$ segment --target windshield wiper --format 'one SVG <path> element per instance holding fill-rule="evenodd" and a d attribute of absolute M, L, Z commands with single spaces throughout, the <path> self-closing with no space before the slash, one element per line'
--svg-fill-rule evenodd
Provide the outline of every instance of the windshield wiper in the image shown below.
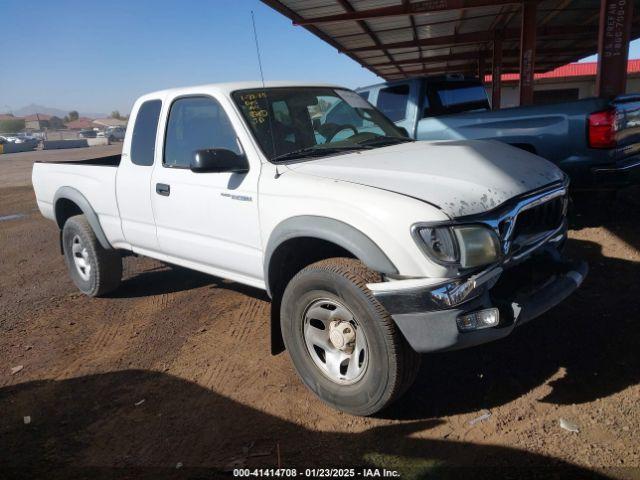
<path fill-rule="evenodd" d="M 406 137 L 385 136 L 378 136 L 371 138 L 358 142 L 358 145 L 371 147 L 376 146 L 390 145 L 400 143 L 413 142 L 416 140 Z"/>
<path fill-rule="evenodd" d="M 360 150 L 368 148 L 367 146 L 359 144 L 358 145 L 327 147 L 321 147 L 315 146 L 307 147 L 296 150 L 279 155 L 271 159 L 272 162 L 275 162 L 292 159 L 312 157 L 323 156 L 339 152 L 346 151 Z"/>
<path fill-rule="evenodd" d="M 374 148 L 378 146 L 390 145 L 400 143 L 416 141 L 407 137 L 399 137 L 382 135 L 364 140 L 351 145 L 333 146 L 324 146 L 314 145 L 278 155 L 271 159 L 272 162 L 276 162 L 293 159 L 313 157 L 319 157 L 341 152 L 353 151 Z"/>

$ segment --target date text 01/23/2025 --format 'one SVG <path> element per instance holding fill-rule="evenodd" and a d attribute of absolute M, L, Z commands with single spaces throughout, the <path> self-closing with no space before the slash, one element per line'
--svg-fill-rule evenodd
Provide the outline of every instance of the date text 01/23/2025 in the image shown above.
<path fill-rule="evenodd" d="M 240 478 L 244 477 L 253 478 L 294 478 L 298 477 L 305 478 L 400 478 L 401 476 L 399 472 L 395 470 L 372 468 L 308 468 L 303 470 L 299 470 L 294 468 L 266 468 L 264 469 L 234 469 L 233 474 L 234 478 Z"/>

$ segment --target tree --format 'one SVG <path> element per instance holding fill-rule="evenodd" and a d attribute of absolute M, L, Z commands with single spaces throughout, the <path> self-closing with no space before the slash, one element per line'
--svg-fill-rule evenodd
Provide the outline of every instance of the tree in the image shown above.
<path fill-rule="evenodd" d="M 65 128 L 63 120 L 56 116 L 52 116 L 49 120 L 49 128 L 54 129 L 61 129 Z"/>
<path fill-rule="evenodd" d="M 68 115 L 69 119 L 69 121 L 73 121 L 78 120 L 79 116 L 78 112 L 74 110 L 75 111 L 70 111 Z"/>
<path fill-rule="evenodd" d="M 25 120 L 22 118 L 15 118 L 13 119 L 0 120 L 0 132 L 7 133 L 15 133 L 25 129 Z"/>
<path fill-rule="evenodd" d="M 114 110 L 116 111 L 112 111 L 110 117 L 114 119 L 122 120 L 123 118 L 118 110 Z"/>

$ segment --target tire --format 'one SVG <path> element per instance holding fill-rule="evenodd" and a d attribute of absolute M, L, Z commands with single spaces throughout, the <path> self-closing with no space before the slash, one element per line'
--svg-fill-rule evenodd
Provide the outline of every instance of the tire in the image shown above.
<path fill-rule="evenodd" d="M 375 414 L 400 397 L 413 383 L 419 367 L 420 357 L 408 344 L 387 312 L 367 288 L 365 284 L 381 281 L 380 275 L 364 266 L 360 261 L 348 258 L 333 258 L 309 265 L 298 273 L 288 284 L 282 297 L 281 316 L 282 335 L 293 364 L 302 381 L 323 401 L 335 408 L 352 414 L 364 416 Z M 339 331 L 337 337 L 332 336 L 335 330 Z"/>
<path fill-rule="evenodd" d="M 122 260 L 120 254 L 117 250 L 105 250 L 98 241 L 93 230 L 84 215 L 76 215 L 68 219 L 63 226 L 62 241 L 65 260 L 72 280 L 81 292 L 92 297 L 102 296 L 116 289 L 120 284 L 122 273 Z"/>

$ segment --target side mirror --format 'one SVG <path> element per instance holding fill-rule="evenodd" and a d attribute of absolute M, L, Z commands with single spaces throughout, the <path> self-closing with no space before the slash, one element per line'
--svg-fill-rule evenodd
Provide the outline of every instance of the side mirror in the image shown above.
<path fill-rule="evenodd" d="M 317 131 L 319 130 L 322 124 L 320 118 L 317 118 L 317 117 L 312 120 L 312 125 L 314 130 Z"/>
<path fill-rule="evenodd" d="M 240 173 L 245 173 L 249 171 L 249 164 L 245 154 L 238 154 L 228 149 L 216 148 L 196 151 L 194 157 L 191 161 L 190 166 L 191 171 L 198 173 L 216 172 L 217 173 L 227 172 Z"/>
<path fill-rule="evenodd" d="M 397 126 L 398 130 L 406 137 L 409 138 L 409 134 L 406 128 L 399 126 Z"/>

